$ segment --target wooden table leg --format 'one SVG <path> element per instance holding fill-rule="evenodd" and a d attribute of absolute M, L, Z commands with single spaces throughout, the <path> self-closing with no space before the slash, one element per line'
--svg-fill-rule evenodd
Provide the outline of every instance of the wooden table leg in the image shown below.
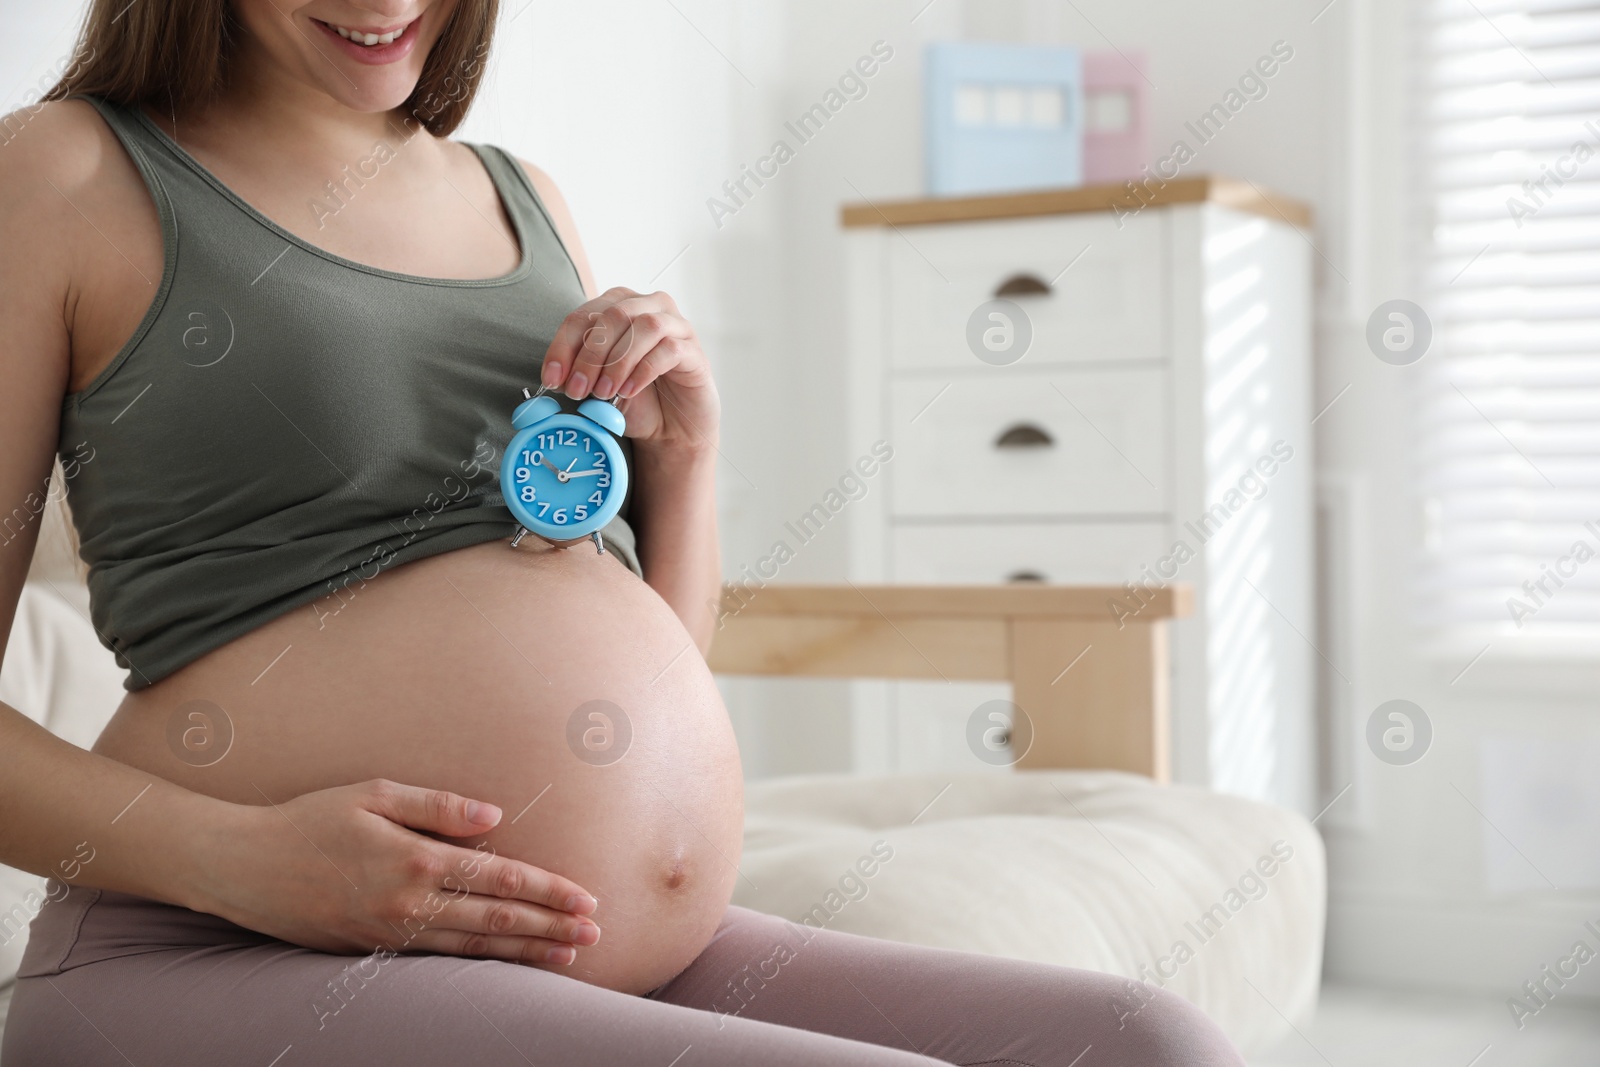
<path fill-rule="evenodd" d="M 1031 722 L 1031 738 L 1027 724 L 1019 723 L 1013 729 L 1013 745 L 1027 746 L 1018 768 L 1099 768 L 1132 771 L 1165 783 L 1170 780 L 1169 701 L 1170 690 L 1167 633 L 1164 622 L 1129 622 L 1120 631 L 1112 621 L 1012 618 L 1011 627 L 1013 699 Z"/>

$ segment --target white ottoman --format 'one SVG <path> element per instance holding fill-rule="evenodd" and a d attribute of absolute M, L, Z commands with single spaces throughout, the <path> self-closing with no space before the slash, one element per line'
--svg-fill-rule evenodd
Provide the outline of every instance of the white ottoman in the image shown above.
<path fill-rule="evenodd" d="M 1040 771 L 967 776 L 927 775 L 870 778 L 812 776 L 751 783 L 748 789 L 745 852 L 734 903 L 816 926 L 925 945 L 975 951 L 1115 973 L 1161 985 L 1198 1004 L 1247 1054 L 1270 1044 L 1313 1012 L 1319 987 L 1325 914 L 1325 855 L 1317 831 L 1300 815 L 1251 801 L 1114 772 Z"/>

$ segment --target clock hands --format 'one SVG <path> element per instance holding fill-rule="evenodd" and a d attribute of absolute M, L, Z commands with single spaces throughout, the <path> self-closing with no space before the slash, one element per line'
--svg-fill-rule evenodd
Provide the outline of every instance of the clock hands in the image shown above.
<path fill-rule="evenodd" d="M 540 464 L 556 474 L 559 481 L 564 483 L 574 478 L 597 476 L 606 472 L 602 469 L 573 472 L 571 468 L 578 462 L 579 457 L 574 458 L 565 471 L 557 467 L 546 458 L 540 457 Z"/>
<path fill-rule="evenodd" d="M 562 471 L 547 459 L 541 456 L 539 462 L 543 466 L 547 468 L 555 474 L 560 482 L 564 483 L 569 480 L 570 475 L 566 471 Z"/>

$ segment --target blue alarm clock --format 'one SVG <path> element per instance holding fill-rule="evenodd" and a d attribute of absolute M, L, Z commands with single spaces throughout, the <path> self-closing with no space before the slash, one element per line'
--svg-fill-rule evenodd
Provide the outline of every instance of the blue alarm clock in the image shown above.
<path fill-rule="evenodd" d="M 521 527 L 511 542 L 514 548 L 527 531 L 561 547 L 591 538 L 598 551 L 605 552 L 598 532 L 618 514 L 628 487 L 628 470 L 618 439 L 625 432 L 625 417 L 612 403 L 592 398 L 580 403 L 577 414 L 564 414 L 555 398 L 541 394 L 523 401 L 512 416 L 513 435 L 502 462 L 500 476 L 503 498 Z"/>

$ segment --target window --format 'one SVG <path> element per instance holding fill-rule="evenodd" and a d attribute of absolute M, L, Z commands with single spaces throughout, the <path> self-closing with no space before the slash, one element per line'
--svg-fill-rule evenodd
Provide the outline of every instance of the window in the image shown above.
<path fill-rule="evenodd" d="M 1419 371 L 1426 618 L 1443 646 L 1557 657 L 1600 654 L 1600 0 L 1419 0 L 1416 42 L 1421 51 L 1414 141 L 1421 304 L 1433 327 L 1433 341 Z"/>

